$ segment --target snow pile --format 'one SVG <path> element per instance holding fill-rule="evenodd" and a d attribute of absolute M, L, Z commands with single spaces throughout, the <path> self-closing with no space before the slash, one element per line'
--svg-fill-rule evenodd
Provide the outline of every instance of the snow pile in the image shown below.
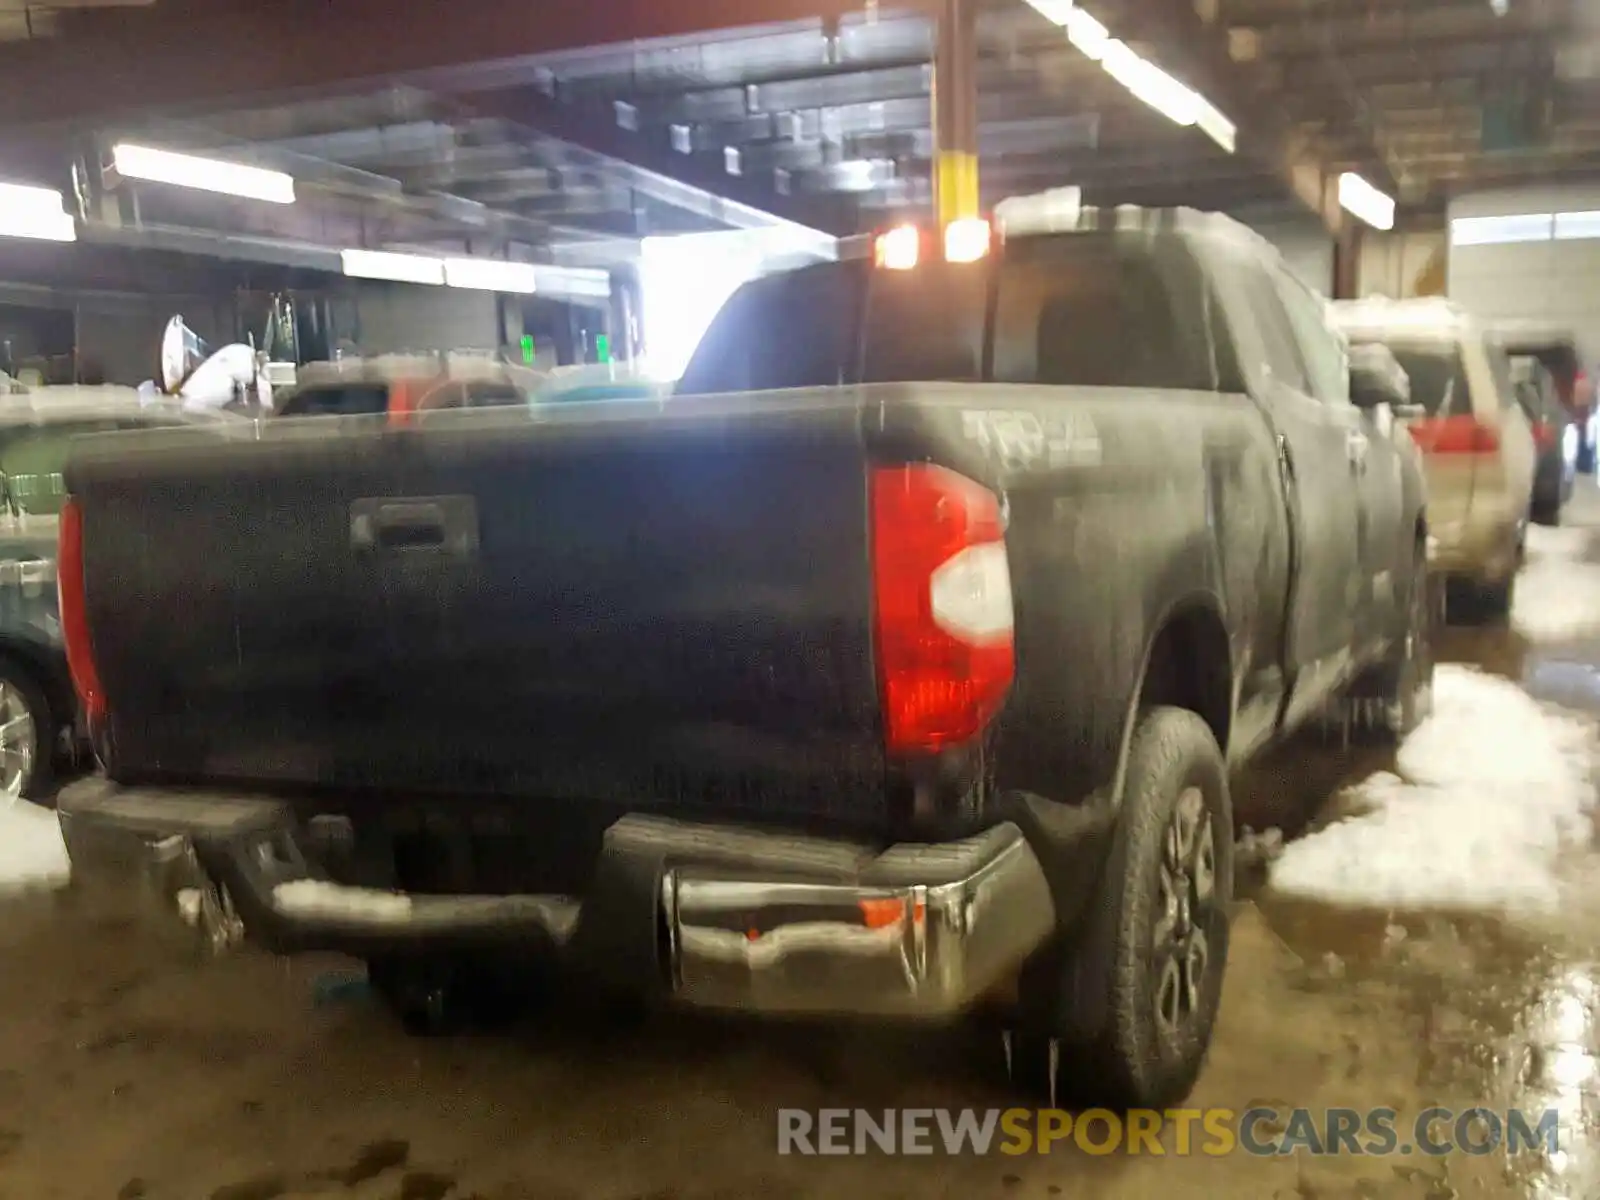
<path fill-rule="evenodd" d="M 1573 640 L 1600 633 L 1600 563 L 1585 560 L 1593 542 L 1593 531 L 1586 528 L 1555 529 L 1532 527 L 1528 530 L 1527 562 L 1518 580 L 1512 619 L 1514 629 L 1531 640 L 1540 642 Z"/>
<path fill-rule="evenodd" d="M 1556 860 L 1564 849 L 1588 845 L 1594 833 L 1589 813 L 1594 800 L 1595 731 L 1590 722 L 1540 705 L 1513 683 L 1463 667 L 1441 666 L 1436 675 L 1434 715 L 1402 745 L 1398 757 L 1399 775 L 1380 773 L 1355 786 L 1352 797 L 1368 810 L 1287 846 L 1271 869 L 1271 885 L 1280 893 L 1372 907 L 1545 910 L 1560 902 Z"/>
<path fill-rule="evenodd" d="M 60 886 L 67 881 L 69 874 L 68 858 L 55 813 L 27 803 L 18 803 L 8 806 L 0 800 L 0 893 L 36 887 Z"/>

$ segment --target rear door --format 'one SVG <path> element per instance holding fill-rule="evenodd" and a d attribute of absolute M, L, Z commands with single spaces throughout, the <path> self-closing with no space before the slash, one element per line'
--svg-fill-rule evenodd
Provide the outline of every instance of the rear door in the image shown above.
<path fill-rule="evenodd" d="M 1355 600 L 1357 646 L 1370 651 L 1391 634 L 1397 568 L 1410 561 L 1410 529 L 1404 530 L 1404 545 L 1400 540 L 1403 484 L 1400 459 L 1392 441 L 1392 414 L 1364 411 L 1350 403 L 1348 358 L 1343 337 L 1334 330 L 1327 316 L 1326 301 L 1282 269 L 1275 274 L 1314 395 L 1343 436 L 1345 466 L 1349 473 L 1349 503 L 1354 507 L 1359 575 Z"/>
<path fill-rule="evenodd" d="M 1357 617 L 1363 595 L 1355 432 L 1348 417 L 1317 394 L 1337 394 L 1337 375 L 1343 368 L 1339 347 L 1311 347 L 1322 355 L 1313 362 L 1297 337 L 1280 286 L 1267 267 L 1246 256 L 1236 268 L 1266 363 L 1263 400 L 1277 429 L 1298 530 L 1297 559 L 1286 655 L 1289 666 L 1298 673 L 1297 695 L 1317 697 L 1347 669 L 1358 636 Z"/>

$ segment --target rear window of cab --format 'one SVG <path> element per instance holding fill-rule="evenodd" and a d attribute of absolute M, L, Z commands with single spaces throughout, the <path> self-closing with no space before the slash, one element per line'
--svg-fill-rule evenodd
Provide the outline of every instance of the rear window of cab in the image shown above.
<path fill-rule="evenodd" d="M 675 389 L 677 395 L 831 386 L 858 383 L 989 380 L 1001 382 L 1205 390 L 1216 387 L 1216 368 L 1206 330 L 1184 316 L 1200 306 L 1184 289 L 1201 286 L 1193 259 L 1143 235 L 1110 231 L 1021 239 L 998 256 L 973 265 L 929 261 L 908 270 L 876 269 L 863 260 L 824 263 L 753 281 L 736 292 L 711 324 Z"/>

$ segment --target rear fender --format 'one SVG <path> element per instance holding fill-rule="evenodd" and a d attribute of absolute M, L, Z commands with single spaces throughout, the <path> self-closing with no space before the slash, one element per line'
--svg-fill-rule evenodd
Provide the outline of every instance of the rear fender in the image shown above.
<path fill-rule="evenodd" d="M 1215 592 L 1207 589 L 1197 589 L 1179 596 L 1157 612 L 1158 616 L 1150 624 L 1140 659 L 1139 671 L 1125 708 L 1117 759 L 1109 793 L 1113 811 L 1120 811 L 1125 791 L 1128 762 L 1132 737 L 1143 708 L 1153 652 L 1162 633 L 1179 617 L 1186 613 L 1201 610 L 1211 613 L 1223 627 L 1227 629 L 1222 601 Z M 1239 677 L 1230 650 L 1227 717 L 1230 727 L 1236 713 L 1239 696 Z M 1222 750 L 1226 757 L 1227 747 L 1223 745 Z"/>

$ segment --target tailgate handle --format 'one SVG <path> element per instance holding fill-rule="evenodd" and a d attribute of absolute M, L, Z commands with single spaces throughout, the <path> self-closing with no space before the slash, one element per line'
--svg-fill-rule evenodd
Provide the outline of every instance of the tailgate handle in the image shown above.
<path fill-rule="evenodd" d="M 431 552 L 467 556 L 477 553 L 478 529 L 475 501 L 469 495 L 422 498 L 367 498 L 355 501 L 351 507 L 351 544 L 355 550 L 368 552 Z"/>

